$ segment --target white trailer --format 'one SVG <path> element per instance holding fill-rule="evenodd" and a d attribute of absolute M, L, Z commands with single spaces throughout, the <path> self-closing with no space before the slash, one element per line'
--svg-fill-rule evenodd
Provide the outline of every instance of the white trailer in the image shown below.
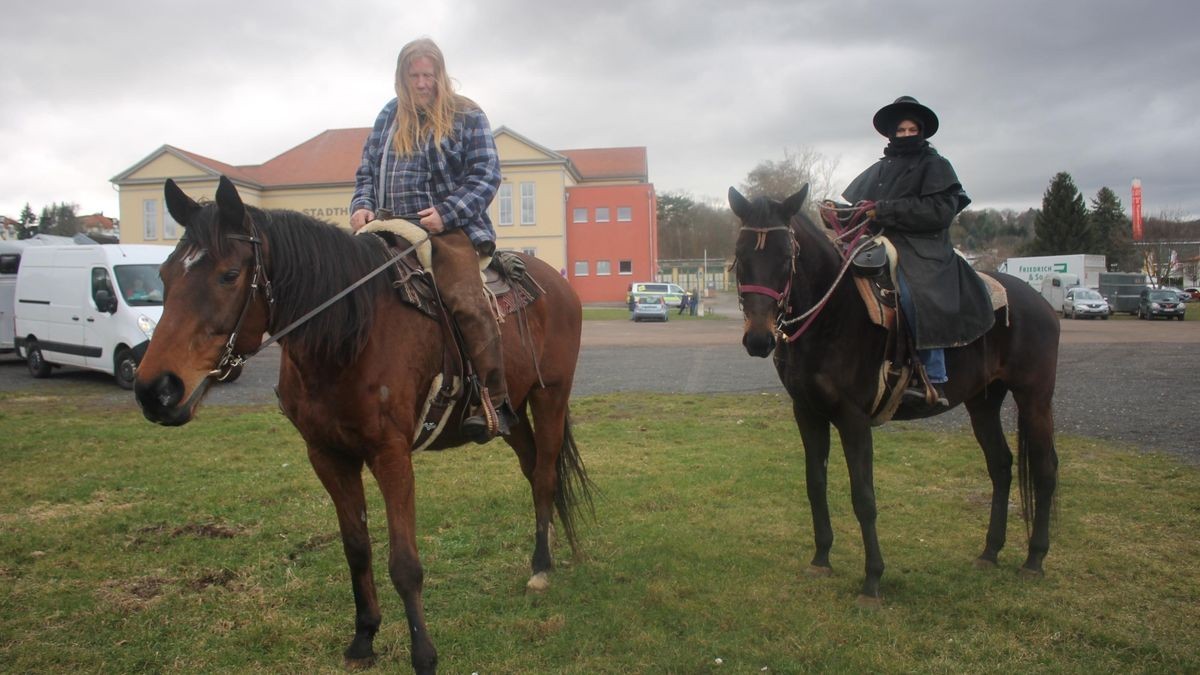
<path fill-rule="evenodd" d="M 1078 276 L 1081 285 L 1088 288 L 1097 289 L 1100 283 L 1099 275 L 1107 271 L 1105 256 L 1096 254 L 1073 254 L 1065 255 L 1009 258 L 999 266 L 998 271 L 1009 274 L 1025 281 L 1040 291 L 1043 278 L 1050 274 L 1072 274 Z"/>

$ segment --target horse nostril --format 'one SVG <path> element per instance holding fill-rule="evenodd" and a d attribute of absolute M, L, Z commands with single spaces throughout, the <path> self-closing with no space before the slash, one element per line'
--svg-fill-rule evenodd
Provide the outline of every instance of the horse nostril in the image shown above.
<path fill-rule="evenodd" d="M 174 409 L 181 402 L 184 387 L 181 379 L 173 373 L 164 373 L 148 384 L 136 386 L 136 397 L 144 412 L 149 416 Z"/>

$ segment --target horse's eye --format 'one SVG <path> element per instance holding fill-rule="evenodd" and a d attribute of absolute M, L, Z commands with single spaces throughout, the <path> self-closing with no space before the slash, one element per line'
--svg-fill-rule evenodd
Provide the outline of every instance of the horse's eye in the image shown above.
<path fill-rule="evenodd" d="M 232 269 L 227 271 L 221 276 L 220 283 L 227 285 L 235 283 L 239 277 L 241 273 L 239 269 Z"/>

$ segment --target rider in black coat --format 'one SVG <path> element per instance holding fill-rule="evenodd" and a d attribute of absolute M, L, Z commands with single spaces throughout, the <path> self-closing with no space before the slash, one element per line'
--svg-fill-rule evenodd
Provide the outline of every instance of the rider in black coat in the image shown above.
<path fill-rule="evenodd" d="M 986 286 L 966 261 L 956 253 L 949 239 L 949 228 L 955 216 L 970 203 L 949 161 L 937 153 L 927 140 L 938 130 L 938 119 L 932 110 L 905 95 L 876 112 L 873 122 L 877 131 L 890 139 L 883 158 L 859 175 L 842 194 L 850 202 L 875 201 L 875 221 L 897 249 L 901 303 L 921 359 L 943 405 L 948 405 L 940 385 L 947 381 L 943 348 L 964 346 L 989 331 L 995 319 Z M 911 390 L 906 396 L 924 398 L 923 390 Z"/>

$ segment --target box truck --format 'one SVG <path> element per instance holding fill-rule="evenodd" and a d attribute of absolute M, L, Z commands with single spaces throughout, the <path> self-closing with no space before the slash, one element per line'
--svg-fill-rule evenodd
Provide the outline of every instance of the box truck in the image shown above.
<path fill-rule="evenodd" d="M 17 274 L 15 298 L 15 341 L 18 354 L 24 357 L 33 377 L 47 377 L 54 366 L 68 365 L 112 374 L 123 388 L 132 388 L 136 367 L 162 314 L 162 283 L 157 269 L 173 250 L 170 246 L 113 244 L 31 247 L 24 250 Z"/>
<path fill-rule="evenodd" d="M 1083 287 L 1097 289 L 1100 283 L 1099 274 L 1106 272 L 1106 256 L 1094 254 L 1063 255 L 1009 258 L 999 266 L 998 271 L 1012 275 L 1025 281 L 1040 291 L 1043 278 L 1048 274 L 1054 273 L 1063 274 L 1075 274 Z"/>

